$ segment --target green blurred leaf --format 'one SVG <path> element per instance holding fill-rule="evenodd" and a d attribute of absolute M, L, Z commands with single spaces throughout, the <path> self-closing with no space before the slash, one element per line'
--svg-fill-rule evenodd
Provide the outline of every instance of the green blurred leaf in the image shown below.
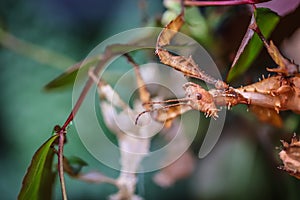
<path fill-rule="evenodd" d="M 87 71 L 88 69 L 98 63 L 101 59 L 100 57 L 94 57 L 87 60 L 79 62 L 74 65 L 70 67 L 63 73 L 47 84 L 44 88 L 45 90 L 49 90 L 65 86 L 71 85 L 74 81 L 76 77 L 77 73 L 79 69 Z"/>
<path fill-rule="evenodd" d="M 188 28 L 187 33 L 193 37 L 196 40 L 206 47 L 211 47 L 212 45 L 213 40 L 212 37 L 213 36 L 210 31 L 208 24 L 209 23 L 201 13 L 200 13 L 198 8 L 196 7 L 187 7 L 185 11 L 185 18 L 186 24 Z"/>
<path fill-rule="evenodd" d="M 54 152 L 52 148 L 52 145 L 59 135 L 54 135 L 49 139 L 37 150 L 32 159 L 32 161 L 23 180 L 21 190 L 18 196 L 18 200 L 26 200 L 30 199 L 35 200 L 43 199 L 43 200 L 47 199 L 51 200 L 52 194 L 53 185 L 56 173 L 52 171 L 53 164 Z"/>
<path fill-rule="evenodd" d="M 79 70 L 84 70 L 83 73 L 87 72 L 90 67 L 95 66 L 101 64 L 103 67 L 105 63 L 106 63 L 114 56 L 119 55 L 139 49 L 145 48 L 149 48 L 149 40 L 153 39 L 152 35 L 151 34 L 149 38 L 146 37 L 141 45 L 137 44 L 115 44 L 108 46 L 107 47 L 104 53 L 99 55 L 77 63 L 66 70 L 66 71 L 50 82 L 44 87 L 46 90 L 50 90 L 60 88 L 63 86 L 66 86 L 72 84 L 75 80 L 77 74 Z"/>
<path fill-rule="evenodd" d="M 40 46 L 21 39 L 16 37 L 10 33 L 5 31 L 0 27 L 0 45 L 14 52 L 24 56 L 32 59 L 40 63 L 46 64 L 50 66 L 54 66 L 58 68 L 60 68 L 63 66 L 67 66 L 71 64 L 72 63 L 74 63 L 73 60 L 63 55 L 56 52 Z"/>
<path fill-rule="evenodd" d="M 227 81 L 229 82 L 231 81 L 238 76 L 244 73 L 250 66 L 254 60 L 255 60 L 262 48 L 263 44 L 259 37 L 255 34 L 250 38 L 252 39 L 243 42 L 248 42 L 247 46 L 243 44 L 240 46 L 244 49 L 243 50 L 240 54 L 239 58 L 236 63 L 232 66 L 227 76 Z M 254 16 L 257 24 L 260 29 L 265 37 L 268 38 L 278 23 L 280 19 L 280 17 L 274 12 L 269 9 L 265 8 L 257 8 L 255 12 L 254 11 Z M 246 34 L 250 32 L 248 30 Z"/>

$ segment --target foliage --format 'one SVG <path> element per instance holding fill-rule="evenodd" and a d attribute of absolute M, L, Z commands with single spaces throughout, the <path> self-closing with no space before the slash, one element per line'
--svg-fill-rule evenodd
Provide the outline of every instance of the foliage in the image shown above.
<path fill-rule="evenodd" d="M 254 35 L 254 31 L 252 29 L 248 28 L 244 38 L 238 51 L 234 61 L 233 62 L 230 70 L 227 76 L 227 81 L 232 81 L 236 77 L 246 72 L 246 70 L 250 67 L 252 62 L 256 59 L 263 46 L 262 42 L 257 35 Z M 269 9 L 263 8 L 259 8 L 255 10 L 254 15 L 255 20 L 260 28 L 264 36 L 268 38 L 276 26 L 279 21 L 279 16 L 275 13 Z M 250 26 L 253 20 L 252 19 L 249 26 Z"/>
<path fill-rule="evenodd" d="M 140 99 L 145 111 L 139 109 L 126 107 L 138 116 L 149 111 L 158 122 L 167 121 L 165 128 L 171 127 L 172 121 L 176 126 L 176 117 L 192 109 L 198 110 L 217 119 L 218 106 L 232 107 L 238 104 L 247 104 L 251 111 L 256 114 L 259 120 L 272 123 L 276 126 L 287 124 L 288 120 L 292 123 L 292 131 L 296 131 L 298 115 L 284 113 L 284 122 L 280 121 L 282 117 L 278 113 L 285 110 L 291 110 L 298 113 L 300 108 L 298 104 L 299 92 L 299 67 L 291 61 L 283 56 L 272 41 L 267 40 L 279 22 L 279 16 L 271 10 L 264 8 L 254 8 L 251 21 L 227 75 L 227 82 L 215 79 L 200 69 L 193 59 L 169 54 L 167 48 L 172 36 L 168 38 L 161 34 L 158 38 L 158 43 L 156 51 L 161 62 L 181 72 L 187 76 L 198 79 L 215 86 L 216 89 L 208 90 L 191 81 L 184 86 L 187 96 L 183 99 L 166 100 L 163 98 L 158 101 L 150 99 L 150 90 L 148 95 L 140 95 Z M 113 199 L 132 198 L 140 198 L 135 193 L 136 187 L 139 192 L 139 186 L 136 181 L 138 176 L 134 174 L 120 173 L 119 178 L 109 178 L 116 176 L 107 175 L 101 170 L 85 172 L 81 169 L 88 164 L 92 159 L 86 162 L 78 158 L 73 159 L 65 156 L 62 150 L 65 144 L 64 132 L 76 115 L 87 92 L 96 81 L 89 78 L 75 106 L 62 127 L 36 151 L 23 181 L 22 187 L 18 199 L 39 199 L 52 198 L 57 165 L 54 164 L 54 157 L 57 152 L 59 157 L 58 168 L 61 184 L 64 185 L 63 173 L 68 174 L 72 178 L 91 183 L 110 183 L 118 189 L 117 194 L 109 197 Z M 179 25 L 175 23 L 176 27 L 172 29 L 178 32 L 183 24 L 182 31 L 200 42 L 212 52 L 215 50 L 221 52 L 220 41 L 215 35 L 219 27 L 227 18 L 210 8 L 197 8 L 199 1 L 185 1 L 185 5 L 195 5 L 185 9 L 185 24 L 183 20 Z M 87 60 L 79 62 L 68 69 L 62 74 L 46 85 L 45 89 L 50 90 L 73 84 L 79 68 L 83 67 L 86 74 L 96 64 L 100 63 L 94 70 L 95 76 L 101 71 L 103 66 L 114 56 L 123 54 L 141 47 L 132 42 L 131 44 L 117 44 L 107 47 L 105 51 Z M 72 60 L 55 52 L 43 51 L 43 49 L 15 37 L 1 27 L 1 44 L 12 51 L 47 65 L 51 65 L 53 59 L 53 66 L 57 67 L 65 63 L 73 62 Z M 264 44 L 270 56 L 279 67 L 275 68 L 270 67 L 266 70 L 276 73 L 273 77 L 251 84 L 238 88 L 231 87 L 227 83 L 246 75 L 246 70 L 253 72 L 255 68 L 250 68 L 257 58 Z M 163 187 L 169 187 L 173 184 L 180 184 L 182 178 L 186 178 L 195 168 L 192 154 L 189 150 L 181 159 L 158 173 L 154 179 L 155 183 Z M 171 1 L 171 6 L 164 1 L 167 11 L 163 14 L 162 23 L 168 24 L 164 31 L 171 26 L 170 18 L 174 19 L 182 10 L 179 1 Z M 111 133 L 118 132 L 114 135 L 119 145 L 132 144 L 123 135 L 110 126 L 110 121 L 105 119 L 105 114 L 103 114 L 104 121 Z M 275 152 L 263 142 L 270 140 L 261 138 L 253 142 L 251 148 L 258 145 L 270 154 Z M 284 163 L 284 170 L 298 178 L 298 171 L 292 171 L 296 168 L 290 169 L 289 160 L 291 158 L 299 162 L 292 156 L 287 159 L 280 156 Z M 237 4 L 256 4 L 264 1 L 253 1 L 243 0 Z M 287 155 L 292 144 L 283 143 L 284 149 Z M 128 61 L 137 67 L 133 60 L 140 57 L 133 53 L 133 59 L 128 57 Z M 235 114 L 244 119 L 245 112 L 235 110 Z M 211 1 L 212 6 L 224 4 L 217 1 Z M 144 94 L 146 90 L 140 79 L 137 83 L 144 90 Z M 225 1 L 225 5 L 233 5 L 237 2 Z M 58 141 L 59 147 L 57 151 L 52 146 Z M 133 162 L 139 166 L 142 157 Z M 125 185 L 129 177 L 135 181 Z M 250 120 L 246 123 L 253 124 L 258 122 Z M 210 100 L 200 105 L 200 100 Z M 243 32 L 243 30 L 236 28 L 235 32 Z M 126 155 L 122 155 L 125 160 L 130 160 Z M 66 189 L 62 186 L 62 193 L 66 193 Z M 102 196 L 107 196 L 114 192 L 108 192 Z M 100 98 L 107 95 L 102 91 Z M 73 190 L 70 188 L 67 193 L 72 194 Z M 105 101 L 100 99 L 100 107 Z M 160 104 L 162 108 L 157 108 L 155 104 Z M 146 152 L 151 147 L 145 145 Z M 272 136 L 278 142 L 278 136 Z M 73 137 L 68 143 L 74 143 Z M 162 41 L 163 36 L 169 41 Z M 186 171 L 180 168 L 185 165 Z M 150 138 L 149 142 L 154 140 L 157 138 Z M 223 14 L 230 12 L 222 10 Z M 38 51 L 44 56 L 38 56 Z M 164 140 L 171 140 L 167 136 Z M 140 123 L 137 117 L 136 124 Z M 122 112 L 119 117 L 124 117 Z M 141 134 L 138 130 L 135 134 Z M 245 150 L 244 155 L 248 158 Z M 146 37 L 141 40 L 150 39 Z M 148 55 L 146 59 L 152 58 Z M 193 99 L 189 98 L 194 94 Z M 122 167 L 126 168 L 123 162 Z M 271 131 L 276 132 L 271 127 Z M 201 142 L 197 141 L 196 145 Z M 62 198 L 66 199 L 66 195 Z"/>
<path fill-rule="evenodd" d="M 28 199 L 52 199 L 52 191 L 56 173 L 53 170 L 53 160 L 55 152 L 53 146 L 55 141 L 58 137 L 58 135 L 55 135 L 50 138 L 37 150 L 32 159 L 32 161 L 28 169 L 23 181 L 23 185 L 18 197 L 19 200 Z"/>

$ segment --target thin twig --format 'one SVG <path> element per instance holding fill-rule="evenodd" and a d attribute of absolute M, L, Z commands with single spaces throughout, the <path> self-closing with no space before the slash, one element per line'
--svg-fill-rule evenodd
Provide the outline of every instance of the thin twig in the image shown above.
<path fill-rule="evenodd" d="M 91 77 L 90 76 L 80 95 L 76 103 L 68 117 L 64 124 L 59 132 L 59 144 L 58 149 L 59 147 L 58 154 L 58 160 L 59 176 L 61 185 L 62 195 L 64 200 L 67 200 L 67 195 L 64 177 L 63 158 L 63 151 L 64 143 L 65 139 L 66 129 L 77 113 L 87 94 L 93 83 L 93 81 Z M 98 73 L 101 69 L 104 64 L 110 59 L 112 54 L 106 49 L 105 53 L 103 54 L 105 55 L 98 65 L 95 69 L 95 73 Z"/>
<path fill-rule="evenodd" d="M 86 96 L 93 83 L 93 81 L 91 77 L 90 76 L 86 83 L 76 103 L 67 119 L 62 127 L 62 130 L 66 131 L 65 130 L 70 123 L 74 118 L 78 111 Z M 111 58 L 111 54 L 106 51 L 105 55 L 98 65 L 95 69 L 95 74 L 99 73 L 99 72 L 104 64 Z"/>
<path fill-rule="evenodd" d="M 61 185 L 62 194 L 63 200 L 67 200 L 67 196 L 65 183 L 64 176 L 63 159 L 63 150 L 65 138 L 65 131 L 62 130 L 62 128 L 59 132 L 59 137 L 58 154 L 58 163 L 59 177 Z"/>

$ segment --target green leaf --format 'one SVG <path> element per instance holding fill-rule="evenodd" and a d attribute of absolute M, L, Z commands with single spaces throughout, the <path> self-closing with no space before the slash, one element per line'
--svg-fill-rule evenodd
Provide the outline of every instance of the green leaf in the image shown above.
<path fill-rule="evenodd" d="M 63 86 L 66 86 L 72 84 L 75 80 L 77 74 L 79 70 L 79 69 L 84 71 L 82 72 L 87 74 L 88 69 L 93 66 L 100 65 L 104 66 L 107 62 L 115 56 L 118 55 L 122 55 L 122 54 L 137 50 L 138 49 L 143 49 L 151 47 L 151 44 L 153 44 L 155 39 L 157 39 L 152 36 L 157 36 L 154 33 L 142 39 L 138 40 L 134 43 L 130 44 L 113 44 L 106 47 L 105 52 L 94 57 L 89 58 L 86 60 L 77 63 L 69 68 L 63 73 L 49 83 L 44 87 L 46 90 L 50 90 L 60 88 Z"/>
<path fill-rule="evenodd" d="M 56 88 L 62 87 L 63 86 L 67 86 L 73 83 L 76 77 L 78 71 L 81 67 L 81 69 L 86 71 L 91 67 L 95 65 L 101 60 L 100 57 L 93 57 L 89 59 L 88 60 L 79 62 L 74 65 L 70 67 L 63 73 L 50 82 L 44 87 L 46 91 L 47 90 L 50 90 Z"/>
<path fill-rule="evenodd" d="M 211 46 L 213 41 L 212 34 L 210 34 L 210 30 L 211 31 L 208 26 L 208 22 L 202 14 L 200 13 L 198 8 L 196 7 L 187 7 L 185 11 L 185 20 L 188 27 L 189 35 L 190 35 L 199 42 L 206 47 L 210 47 Z"/>
<path fill-rule="evenodd" d="M 53 186 L 54 181 L 56 173 L 52 171 L 53 163 L 54 153 L 52 145 L 59 135 L 54 135 L 49 139 L 37 150 L 32 159 L 32 161 L 23 180 L 21 190 L 18 196 L 18 200 L 26 200 L 30 199 L 35 200 L 44 200 L 51 199 Z"/>
<path fill-rule="evenodd" d="M 248 44 L 244 47 L 244 49 L 241 53 L 238 60 L 237 61 L 231 68 L 227 76 L 227 81 L 229 82 L 231 81 L 238 76 L 244 73 L 250 66 L 254 60 L 255 60 L 262 48 L 263 44 L 259 37 L 255 34 L 254 34 L 252 38 L 248 40 Z M 260 29 L 265 37 L 268 38 L 278 23 L 280 19 L 280 17 L 274 12 L 269 9 L 265 8 L 257 8 L 255 12 L 254 11 L 254 16 L 257 24 Z"/>

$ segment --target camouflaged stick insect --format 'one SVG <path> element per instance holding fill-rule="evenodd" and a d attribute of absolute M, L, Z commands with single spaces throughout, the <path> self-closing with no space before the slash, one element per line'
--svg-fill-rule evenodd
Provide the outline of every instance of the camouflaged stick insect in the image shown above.
<path fill-rule="evenodd" d="M 235 89 L 232 89 L 235 94 L 228 95 L 233 92 L 228 90 L 224 92 L 222 91 L 214 91 L 215 95 L 214 94 L 215 103 L 219 105 L 221 104 L 234 105 L 242 103 L 243 104 L 247 104 L 252 112 L 262 121 L 269 123 L 278 127 L 282 126 L 282 122 L 279 113 L 281 111 L 290 110 L 296 113 L 300 113 L 300 106 L 299 102 L 300 98 L 300 81 L 299 66 L 283 56 L 273 42 L 266 39 L 261 32 L 255 21 L 248 27 L 252 29 L 257 33 L 271 57 L 278 66 L 279 67 L 273 69 L 267 68 L 267 71 L 276 73 L 275 75 L 265 78 L 263 75 L 262 79 L 255 83 Z M 218 98 L 220 102 L 217 102 Z"/>
<path fill-rule="evenodd" d="M 215 79 L 199 69 L 198 65 L 193 61 L 192 57 L 186 58 L 182 56 L 177 56 L 173 55 L 163 48 L 168 45 L 172 39 L 180 29 L 184 22 L 183 16 L 183 12 L 169 23 L 162 31 L 159 35 L 157 40 L 156 49 L 156 53 L 160 59 L 162 63 L 163 63 L 183 73 L 184 75 L 205 81 L 206 82 L 215 85 L 215 87 L 220 89 L 224 89 L 229 88 L 227 84 L 220 80 Z M 212 97 L 210 93 L 201 87 L 201 86 L 191 82 L 189 82 L 185 84 L 184 83 L 183 87 L 185 91 L 185 98 L 179 99 L 175 99 L 157 102 L 149 102 L 146 104 L 162 104 L 171 103 L 175 102 L 175 104 L 166 105 L 161 108 L 147 110 L 139 114 L 136 120 L 136 124 L 141 115 L 147 112 L 151 112 L 155 111 L 159 113 L 157 119 L 163 118 L 163 120 L 167 120 L 173 119 L 178 116 L 192 109 L 199 110 L 205 113 L 205 115 L 216 118 L 218 117 L 217 112 L 218 110 L 215 105 Z"/>
<path fill-rule="evenodd" d="M 140 112 L 136 118 L 135 124 L 137 124 L 139 117 L 143 114 L 147 112 L 152 112 L 152 118 L 158 122 L 163 123 L 166 128 L 170 127 L 174 119 L 178 116 L 192 109 L 192 107 L 184 102 L 190 101 L 191 98 L 187 98 L 171 100 L 163 101 L 163 103 L 176 102 L 175 104 L 164 106 L 161 108 L 153 108 L 154 104 L 160 104 L 160 102 L 151 102 L 151 96 L 141 75 L 138 64 L 132 59 L 132 57 L 127 54 L 124 54 L 124 57 L 126 57 L 128 62 L 133 66 L 135 72 L 139 95 L 139 99 L 141 100 L 143 108 L 146 110 L 141 113 Z M 108 91 L 114 90 L 107 84 L 102 80 L 96 80 L 98 79 L 94 73 L 93 75 L 93 70 L 89 70 L 89 75 L 102 91 L 102 96 L 112 102 L 114 106 L 120 107 L 122 109 L 130 109 L 121 99 L 116 93 L 114 94 L 116 99 L 112 100 L 112 96 Z M 184 88 L 186 88 L 187 93 L 196 93 L 193 91 L 201 89 L 201 92 L 205 92 L 204 96 L 207 94 L 204 89 L 200 88 L 195 84 L 190 82 L 186 84 L 185 83 Z M 198 98 L 198 99 L 202 97 L 200 93 L 196 94 L 194 98 Z M 105 89 L 107 87 L 110 89 Z"/>
<path fill-rule="evenodd" d="M 299 103 L 300 97 L 300 81 L 299 66 L 282 55 L 276 46 L 272 41 L 268 41 L 263 35 L 260 30 L 255 21 L 248 27 L 255 31 L 262 41 L 269 54 L 274 61 L 278 66 L 277 68 L 267 68 L 267 71 L 277 73 L 270 77 L 266 78 L 265 79 L 263 75 L 263 79 L 253 84 L 244 87 L 238 88 L 239 93 L 249 100 L 250 108 L 257 116 L 260 120 L 268 122 L 276 126 L 281 126 L 282 122 L 278 112 L 286 110 L 291 110 L 296 113 L 300 113 L 300 107 Z"/>
<path fill-rule="evenodd" d="M 186 97 L 182 99 L 176 99 L 158 102 L 149 102 L 152 104 L 161 104 L 175 102 L 180 102 L 180 104 L 189 106 L 193 109 L 201 111 L 207 116 L 217 117 L 217 106 L 225 106 L 229 108 L 238 104 L 245 104 L 249 106 L 251 111 L 255 113 L 261 121 L 265 121 L 280 127 L 282 123 L 278 113 L 284 110 L 291 110 L 300 114 L 300 104 L 298 103 L 300 99 L 300 78 L 298 66 L 282 56 L 273 42 L 268 42 L 260 32 L 254 21 L 252 27 L 260 37 L 272 58 L 280 66 L 275 69 L 267 69 L 268 71 L 278 73 L 276 75 L 266 78 L 250 85 L 238 88 L 229 87 L 224 81 L 215 79 L 199 69 L 198 65 L 194 61 L 191 57 L 187 58 L 183 56 L 178 56 L 171 54 L 168 50 L 164 49 L 180 29 L 184 22 L 183 13 L 181 13 L 162 30 L 157 40 L 156 53 L 163 63 L 181 72 L 186 76 L 195 78 L 214 85 L 216 89 L 212 89 L 207 91 L 197 84 L 189 82 L 183 86 L 186 92 Z M 167 105 L 162 108 L 166 107 L 171 108 L 173 105 Z M 177 116 L 183 113 L 177 112 Z M 147 110 L 140 114 L 151 111 Z"/>
<path fill-rule="evenodd" d="M 168 187 L 175 183 L 178 180 L 184 178 L 192 173 L 194 169 L 194 164 L 195 164 L 193 155 L 191 151 L 187 151 L 173 163 L 164 168 L 158 173 L 153 178 L 154 182 L 162 187 Z M 173 127 L 171 129 L 170 127 L 173 123 L 174 118 L 183 113 L 191 109 L 191 107 L 189 106 L 177 104 L 167 108 L 162 109 L 158 109 L 157 112 L 153 113 L 151 117 L 155 120 L 164 124 L 165 129 L 161 133 L 164 135 L 165 139 L 171 141 L 173 138 L 172 134 L 177 134 L 178 131 L 174 132 L 178 127 L 178 123 L 175 122 Z M 134 67 L 138 89 L 141 100 L 145 109 L 155 109 L 153 104 L 149 104 L 150 100 L 151 100 L 149 91 L 147 90 L 146 85 L 144 81 L 140 72 L 139 67 L 129 55 L 125 53 L 124 57 L 125 56 L 130 64 Z M 176 141 L 180 143 L 172 147 L 178 149 L 178 145 L 184 145 L 187 141 L 184 134 L 180 134 L 181 139 Z M 169 157 L 172 157 L 172 155 L 175 150 L 171 148 L 168 152 L 165 158 L 165 162 Z M 181 168 L 184 167 L 184 169 Z"/>
<path fill-rule="evenodd" d="M 152 112 L 152 118 L 158 122 L 163 123 L 164 123 L 165 128 L 166 126 L 167 128 L 171 126 L 173 120 L 179 115 L 191 109 L 190 107 L 180 103 L 174 104 L 170 106 L 164 106 L 162 110 L 162 108 L 153 108 L 153 104 L 151 102 L 151 96 L 149 92 L 146 87 L 146 85 L 142 77 L 140 72 L 139 67 L 134 61 L 128 54 L 123 55 L 126 57 L 129 63 L 133 66 L 135 71 L 140 99 L 145 110 L 145 111 L 141 113 L 136 117 L 135 124 L 139 123 L 138 122 L 139 117 L 143 114 L 147 112 Z"/>
<path fill-rule="evenodd" d="M 267 68 L 267 71 L 276 73 L 275 75 L 265 78 L 263 75 L 262 79 L 255 83 L 235 89 L 225 91 L 216 90 L 212 91 L 216 105 L 229 105 L 233 106 L 237 104 L 247 104 L 252 112 L 262 121 L 269 123 L 278 127 L 282 127 L 282 122 L 279 113 L 281 111 L 290 110 L 296 113 L 300 113 L 300 81 L 299 66 L 284 57 L 272 41 L 269 42 L 263 35 L 260 30 L 255 21 L 248 27 L 253 29 L 259 36 L 271 57 L 278 66 L 279 67 L 273 69 Z"/>

